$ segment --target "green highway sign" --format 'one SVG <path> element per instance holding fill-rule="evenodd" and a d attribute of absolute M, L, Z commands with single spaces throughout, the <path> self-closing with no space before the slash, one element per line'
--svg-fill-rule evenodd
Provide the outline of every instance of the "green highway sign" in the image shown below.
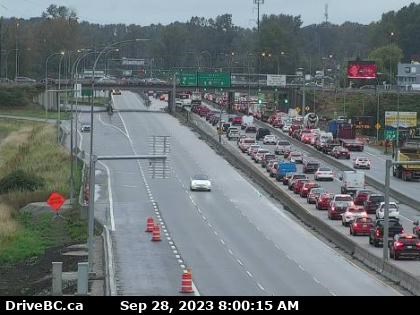
<path fill-rule="evenodd" d="M 178 74 L 179 82 L 180 86 L 189 87 L 196 87 L 197 85 L 197 74 L 195 73 L 180 73 Z"/>
<path fill-rule="evenodd" d="M 209 73 L 202 72 L 198 72 L 197 75 L 197 82 L 199 87 L 221 88 L 230 88 L 231 86 L 231 77 L 230 73 L 219 72 Z"/>
<path fill-rule="evenodd" d="M 82 89 L 82 97 L 86 96 L 90 96 L 88 97 L 92 96 L 92 90 L 91 88 L 89 89 Z"/>
<path fill-rule="evenodd" d="M 396 140 L 397 136 L 396 138 L 396 130 L 385 130 L 385 139 L 388 140 Z"/>

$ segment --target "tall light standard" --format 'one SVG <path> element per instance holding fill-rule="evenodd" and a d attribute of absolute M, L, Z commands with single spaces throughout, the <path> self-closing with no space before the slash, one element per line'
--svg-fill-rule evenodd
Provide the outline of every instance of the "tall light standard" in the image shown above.
<path fill-rule="evenodd" d="M 92 90 L 91 106 L 90 119 L 90 124 L 91 128 L 90 135 L 90 139 L 89 176 L 89 186 L 90 190 L 89 201 L 89 213 L 88 228 L 89 232 L 88 239 L 88 255 L 89 267 L 91 270 L 93 266 L 92 264 L 93 252 L 94 230 L 94 182 L 95 171 L 93 168 L 94 164 L 93 149 L 94 119 L 93 121 L 94 100 L 95 78 L 95 72 L 97 64 L 102 55 L 117 45 L 120 45 L 125 43 L 134 42 L 147 41 L 150 39 L 131 39 L 117 42 L 110 44 L 101 50 L 94 62 L 92 70 L 92 82 L 91 86 Z"/>
<path fill-rule="evenodd" d="M 48 118 L 48 97 L 48 62 L 51 57 L 58 55 L 64 55 L 64 51 L 60 51 L 62 52 L 57 52 L 49 55 L 46 59 L 45 66 L 45 95 L 47 99 L 47 101 L 45 105 L 46 106 L 45 111 L 45 115 L 46 121 Z"/>
<path fill-rule="evenodd" d="M 59 64 L 58 81 L 58 95 L 57 99 L 58 107 L 57 126 L 57 141 L 59 144 L 60 140 L 60 127 L 61 121 L 60 117 L 61 103 L 61 97 L 60 92 L 61 94 L 61 66 L 63 58 L 65 54 L 66 53 L 63 53 L 60 58 Z"/>
<path fill-rule="evenodd" d="M 18 35 L 19 23 L 16 24 L 15 42 L 15 48 L 16 52 L 15 57 L 15 81 L 19 74 L 18 73 L 19 69 L 18 68 Z"/>

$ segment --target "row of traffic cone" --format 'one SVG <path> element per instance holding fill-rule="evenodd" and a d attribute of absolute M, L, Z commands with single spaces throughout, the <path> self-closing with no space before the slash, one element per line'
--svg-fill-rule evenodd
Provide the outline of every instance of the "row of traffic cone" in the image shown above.
<path fill-rule="evenodd" d="M 191 269 L 188 269 L 187 271 L 182 274 L 182 278 L 181 287 L 180 293 L 194 293 L 193 287 L 192 284 L 192 273 Z M 161 241 L 161 236 L 160 229 L 159 225 L 155 223 L 152 217 L 148 217 L 147 220 L 146 232 L 152 233 L 152 241 Z"/>

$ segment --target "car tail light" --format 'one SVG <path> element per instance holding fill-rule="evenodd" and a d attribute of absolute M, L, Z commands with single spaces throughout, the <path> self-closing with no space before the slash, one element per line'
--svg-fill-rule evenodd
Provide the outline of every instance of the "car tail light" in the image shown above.
<path fill-rule="evenodd" d="M 417 244 L 416 242 L 416 246 L 419 250 L 420 248 L 420 242 L 418 242 Z"/>
<path fill-rule="evenodd" d="M 331 211 L 335 211 L 335 207 L 333 207 L 335 206 L 331 207 Z"/>
<path fill-rule="evenodd" d="M 352 225 L 356 228 L 358 228 L 358 225 L 359 224 L 355 223 Z"/>
<path fill-rule="evenodd" d="M 401 242 L 396 242 L 395 245 L 395 247 L 400 248 L 404 246 L 405 245 Z"/>
<path fill-rule="evenodd" d="M 376 237 L 380 237 L 381 236 L 381 232 L 378 228 L 376 231 Z"/>

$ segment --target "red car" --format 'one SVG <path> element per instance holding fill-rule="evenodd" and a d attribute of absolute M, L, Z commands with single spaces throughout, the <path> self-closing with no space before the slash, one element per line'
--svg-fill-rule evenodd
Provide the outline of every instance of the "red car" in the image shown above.
<path fill-rule="evenodd" d="M 331 220 L 338 220 L 342 219 L 342 214 L 346 213 L 347 208 L 353 205 L 353 201 L 332 201 L 329 206 L 328 209 L 328 218 Z"/>
<path fill-rule="evenodd" d="M 301 191 L 305 183 L 309 182 L 309 179 L 299 179 L 294 183 L 294 187 L 293 190 L 295 194 L 300 194 Z"/>
<path fill-rule="evenodd" d="M 242 117 L 238 116 L 237 116 L 233 118 L 232 123 L 233 126 L 238 125 L 242 125 Z"/>
<path fill-rule="evenodd" d="M 334 195 L 331 193 L 324 193 L 320 195 L 320 196 L 316 201 L 316 208 L 319 210 L 327 210 Z"/>
<path fill-rule="evenodd" d="M 354 198 L 354 204 L 356 205 L 363 206 L 365 201 L 366 201 L 369 195 L 374 192 L 368 190 L 362 189 L 357 191 L 356 192 Z"/>
<path fill-rule="evenodd" d="M 300 195 L 303 198 L 307 198 L 308 195 L 312 188 L 318 188 L 319 186 L 319 184 L 315 182 L 306 182 L 308 183 L 304 183 L 303 187 L 301 188 Z"/>
<path fill-rule="evenodd" d="M 390 246 L 390 257 L 396 260 L 400 258 L 413 258 L 415 259 L 420 258 L 420 240 L 417 235 L 411 234 L 398 234 L 394 236 L 394 240 Z"/>
<path fill-rule="evenodd" d="M 371 228 L 372 229 L 374 225 L 373 220 L 369 217 L 359 217 L 354 220 L 350 225 L 350 235 L 356 236 L 357 235 L 367 235 L 367 237 L 370 233 Z"/>

